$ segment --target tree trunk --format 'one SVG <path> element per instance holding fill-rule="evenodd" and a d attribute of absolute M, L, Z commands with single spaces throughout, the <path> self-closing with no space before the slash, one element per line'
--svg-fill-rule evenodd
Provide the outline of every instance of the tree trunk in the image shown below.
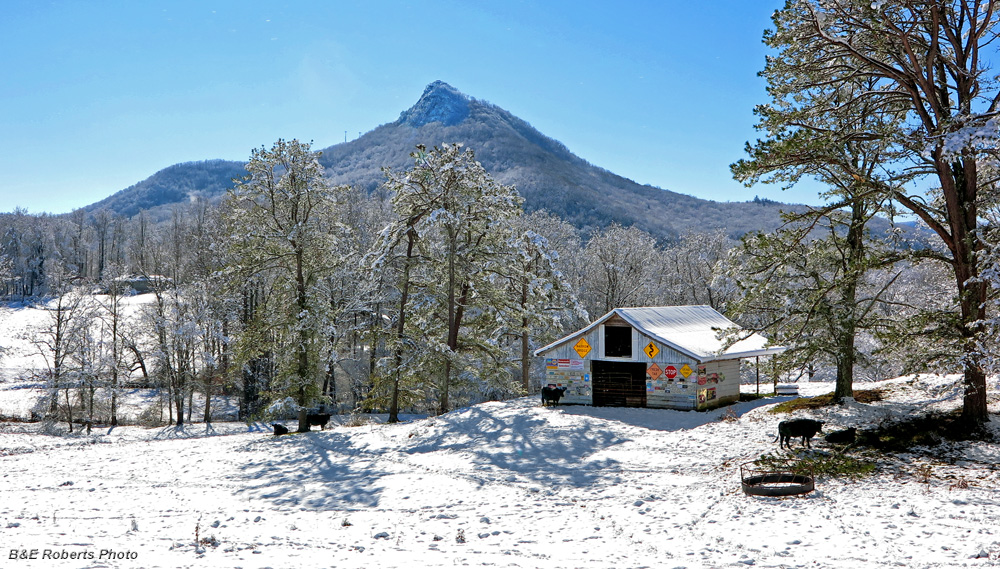
<path fill-rule="evenodd" d="M 438 414 L 442 415 L 448 412 L 449 400 L 448 394 L 450 385 L 451 367 L 451 359 L 448 354 L 444 364 L 444 369 L 443 380 L 441 388 L 441 393 L 439 405 Z"/>
<path fill-rule="evenodd" d="M 337 403 L 336 372 L 335 373 L 336 362 L 331 360 L 324 382 L 323 395 L 329 398 L 332 406 L 336 407 Z"/>
<path fill-rule="evenodd" d="M 204 423 L 208 424 L 211 423 L 211 407 L 212 387 L 213 377 L 207 368 L 203 373 L 205 373 L 206 380 L 204 386 L 205 393 L 204 394 L 205 399 L 204 414 Z"/>
<path fill-rule="evenodd" d="M 111 350 L 112 354 L 111 367 L 111 387 L 110 422 L 112 426 L 118 426 L 118 390 L 120 378 L 119 374 L 120 348 L 120 340 L 119 327 L 121 315 L 120 295 L 121 291 L 115 289 L 115 284 L 112 282 L 112 287 L 110 300 L 111 334 Z"/>
<path fill-rule="evenodd" d="M 166 378 L 167 394 L 167 400 L 166 398 L 168 413 L 168 424 L 174 424 L 174 415 L 173 417 L 174 410 L 173 406 L 175 383 L 168 370 L 168 377 Z"/>
<path fill-rule="evenodd" d="M 70 393 L 70 389 L 68 386 L 65 390 L 66 404 L 67 422 L 69 433 L 73 433 L 73 424 L 72 407 Z"/>
<path fill-rule="evenodd" d="M 298 412 L 298 432 L 306 432 L 310 431 L 307 415 L 307 409 L 301 406 Z"/>
<path fill-rule="evenodd" d="M 180 427 L 184 425 L 184 404 L 183 395 L 177 395 L 175 398 L 175 409 L 177 417 L 176 418 L 176 426 Z"/>
<path fill-rule="evenodd" d="M 150 384 L 147 368 L 143 356 L 134 342 L 127 347 L 132 351 L 143 377 L 143 384 L 148 387 Z"/>
<path fill-rule="evenodd" d="M 988 420 L 987 407 L 986 374 L 983 368 L 976 362 L 966 361 L 964 375 L 964 385 L 965 389 L 962 414 L 960 418 L 961 423 L 966 426 L 966 432 L 973 433 L 981 429 Z"/>
<path fill-rule="evenodd" d="M 976 323 L 986 319 L 985 303 L 988 295 L 988 285 L 980 276 L 977 256 L 980 248 L 977 206 L 978 178 L 975 157 L 966 156 L 950 164 L 945 163 L 939 150 L 937 164 L 948 213 L 952 239 L 948 244 L 952 254 L 961 311 L 960 333 L 964 341 L 963 350 L 965 374 L 964 383 L 965 391 L 960 421 L 966 433 L 978 432 L 988 420 L 985 373 L 980 362 L 977 344 L 980 326 Z"/>
<path fill-rule="evenodd" d="M 521 381 L 524 392 L 529 394 L 530 390 L 530 343 L 529 334 L 527 330 L 527 317 L 522 320 L 523 328 L 521 334 Z"/>
<path fill-rule="evenodd" d="M 837 373 L 836 384 L 833 401 L 838 402 L 845 398 L 853 398 L 853 372 L 855 360 L 854 347 L 854 336 L 852 333 L 849 339 L 845 336 L 844 342 L 842 348 L 846 347 L 846 342 L 850 340 L 851 346 L 850 350 L 843 349 L 837 358 Z"/>
<path fill-rule="evenodd" d="M 447 306 L 447 330 L 446 345 L 450 352 L 445 354 L 444 376 L 441 387 L 439 414 L 447 413 L 449 408 L 449 396 L 451 372 L 451 360 L 455 344 L 453 337 L 457 338 L 456 297 L 456 262 L 457 236 L 454 229 L 449 228 L 448 233 L 449 244 L 448 259 Z"/>
<path fill-rule="evenodd" d="M 408 301 L 410 281 L 410 267 L 416 236 L 415 232 L 411 227 L 407 233 L 407 248 L 400 288 L 401 295 L 399 313 L 397 323 L 397 333 L 394 360 L 394 370 L 392 374 L 392 382 L 388 423 L 398 422 L 399 400 L 399 377 L 402 364 L 402 342 L 405 332 L 406 305 Z"/>
<path fill-rule="evenodd" d="M 529 324 L 527 316 L 528 286 L 528 281 L 527 277 L 523 277 L 521 291 L 521 308 L 523 312 L 521 323 L 521 379 L 522 387 L 525 393 L 530 393 L 530 341 L 528 328 Z"/>
<path fill-rule="evenodd" d="M 189 386 L 187 408 L 187 423 L 193 423 L 193 405 L 195 386 L 194 380 L 196 371 L 194 367 L 192 349 L 185 349 L 185 356 L 190 363 L 186 366 L 185 379 L 185 384 Z"/>
<path fill-rule="evenodd" d="M 859 281 L 864 273 L 864 259 L 866 254 L 864 239 L 865 213 L 865 202 L 855 198 L 851 203 L 852 213 L 851 222 L 846 236 L 845 269 L 845 283 L 839 308 L 840 314 L 831 315 L 838 327 L 835 333 L 838 342 L 836 359 L 837 365 L 837 376 L 833 402 L 839 402 L 845 398 L 853 398 L 853 372 L 857 356 L 855 344 L 858 326 L 857 311 L 857 292 Z"/>
<path fill-rule="evenodd" d="M 87 428 L 87 435 L 91 434 L 92 430 L 92 425 L 94 418 L 94 410 L 95 388 L 92 383 L 88 390 L 88 417 L 86 422 Z M 94 382 L 93 378 L 91 378 L 91 382 Z"/>
<path fill-rule="evenodd" d="M 176 414 L 176 424 L 178 427 L 183 426 L 185 421 L 184 412 L 183 376 L 183 372 L 177 371 L 176 377 L 179 384 L 175 386 L 174 395 L 174 402 Z"/>
<path fill-rule="evenodd" d="M 297 432 L 308 432 L 310 429 L 307 417 L 307 412 L 304 404 L 300 403 L 299 406 Z M 306 397 L 306 389 L 304 385 L 300 387 L 298 401 L 304 401 Z"/>
<path fill-rule="evenodd" d="M 304 326 L 300 326 L 299 335 L 299 344 L 297 348 L 297 372 L 300 385 L 298 396 L 298 403 L 300 407 L 298 426 L 298 432 L 306 432 L 310 430 L 304 408 L 308 405 L 307 383 L 312 380 L 310 370 L 308 349 L 309 333 Z M 304 251 L 296 246 L 295 251 L 296 271 L 297 305 L 299 312 L 298 320 L 308 308 L 308 303 L 304 270 Z"/>
<path fill-rule="evenodd" d="M 981 363 L 977 339 L 980 328 L 976 323 L 986 319 L 985 304 L 987 293 L 987 285 L 984 281 L 970 282 L 972 275 L 979 275 L 974 261 L 966 272 L 970 275 L 964 282 L 964 287 L 960 288 L 960 294 L 962 314 L 961 333 L 965 340 L 964 351 L 964 392 L 962 413 L 959 419 L 965 433 L 972 434 L 978 432 L 989 419 L 988 414 L 986 380 L 986 373 Z"/>

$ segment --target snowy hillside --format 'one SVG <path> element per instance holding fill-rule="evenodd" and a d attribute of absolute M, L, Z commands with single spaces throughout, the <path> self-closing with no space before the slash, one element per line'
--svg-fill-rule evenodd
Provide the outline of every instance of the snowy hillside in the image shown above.
<path fill-rule="evenodd" d="M 46 304 L 18 303 L 0 303 L 0 380 L 1 384 L 23 379 L 30 379 L 35 371 L 47 369 L 46 359 L 42 356 L 43 349 L 36 345 L 35 341 L 43 339 L 44 331 L 52 327 L 53 317 L 51 313 L 55 305 L 55 301 L 50 299 Z M 121 297 L 122 313 L 133 319 L 138 319 L 144 306 L 153 302 L 155 297 L 150 294 Z M 98 306 L 108 297 L 101 295 L 86 296 L 84 302 L 91 306 Z"/>
<path fill-rule="evenodd" d="M 52 310 L 56 301 L 50 300 L 46 305 L 22 303 L 0 305 L 0 396 L 0 418 L 15 419 L 27 419 L 33 416 L 41 416 L 47 412 L 45 397 L 48 392 L 44 375 L 52 354 L 39 343 L 50 340 L 45 331 L 52 327 Z M 148 422 L 158 417 L 165 423 L 168 415 L 164 394 L 157 390 L 150 389 L 122 388 L 119 393 L 119 417 L 125 422 L 134 424 L 144 419 Z M 141 322 L 142 312 L 155 300 L 153 294 L 122 297 L 122 312 L 133 321 Z M 217 419 L 237 419 L 236 401 L 230 397 L 212 396 L 212 414 Z M 199 419 L 204 415 L 204 396 L 192 398 L 192 416 Z M 99 306 L 107 297 L 93 294 L 83 300 L 91 306 Z M 98 388 L 96 392 L 100 405 L 105 405 L 109 397 L 107 390 Z M 134 334 L 139 343 L 152 341 L 149 334 Z M 130 375 L 130 380 L 141 380 L 141 374 L 134 370 Z M 98 331 L 100 324 L 96 319 L 93 328 Z"/>
<path fill-rule="evenodd" d="M 263 427 L 232 423 L 151 429 L 123 426 L 92 437 L 54 436 L 37 423 L 0 424 L 0 533 L 5 567 L 439 567 L 450 566 L 549 567 L 817 567 L 853 569 L 868 567 L 983 567 L 1000 565 L 1000 449 L 988 443 L 948 444 L 944 460 L 908 455 L 883 461 L 880 474 L 856 481 L 819 479 L 815 493 L 793 498 L 750 498 L 740 490 L 739 464 L 775 450 L 776 423 L 784 417 L 766 412 L 772 404 L 788 397 L 744 403 L 707 413 L 644 409 L 574 407 L 542 408 L 535 397 L 479 405 L 440 416 L 393 425 L 374 424 L 274 437 Z M 954 377 L 919 377 L 885 381 L 886 401 L 870 405 L 852 403 L 811 414 L 830 422 L 826 430 L 848 425 L 867 426 L 886 416 L 929 406 L 957 406 L 961 399 Z M 37 551 L 38 560 L 7 560 L 12 552 Z M 830 384 L 805 384 L 809 392 L 829 392 Z M 814 453 L 832 451 L 816 439 Z M 66 560 L 40 559 L 46 551 Z"/>

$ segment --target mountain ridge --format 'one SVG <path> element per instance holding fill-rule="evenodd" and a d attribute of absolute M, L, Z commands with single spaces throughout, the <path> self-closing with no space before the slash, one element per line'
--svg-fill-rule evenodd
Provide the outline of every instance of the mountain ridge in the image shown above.
<path fill-rule="evenodd" d="M 382 124 L 353 140 L 321 149 L 320 160 L 332 182 L 360 187 L 370 192 L 376 190 L 384 179 L 383 167 L 404 171 L 413 165 L 410 154 L 419 143 L 430 147 L 459 142 L 472 149 L 486 170 L 501 183 L 515 185 L 524 198 L 526 211 L 544 209 L 569 221 L 587 233 L 612 224 L 635 225 L 660 239 L 671 240 L 684 233 L 721 229 L 734 237 L 756 229 L 772 229 L 781 224 L 779 210 L 790 205 L 773 202 L 717 202 L 637 183 L 592 164 L 572 153 L 564 144 L 541 133 L 524 120 L 498 106 L 466 95 L 442 80 L 430 83 L 413 106 L 401 112 L 397 120 Z M 161 209 L 197 196 L 218 200 L 232 184 L 230 179 L 243 175 L 243 162 L 219 160 L 174 164 L 127 188 L 83 209 L 91 211 L 105 207 L 128 217 L 141 211 Z"/>

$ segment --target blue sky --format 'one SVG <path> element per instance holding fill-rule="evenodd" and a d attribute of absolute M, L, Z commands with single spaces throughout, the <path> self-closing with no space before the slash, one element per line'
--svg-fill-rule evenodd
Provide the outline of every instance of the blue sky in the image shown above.
<path fill-rule="evenodd" d="M 200 2 L 70 1 L 7 3 L 0 24 L 0 48 L 5 60 L 0 88 L 0 212 L 20 206 L 32 211 L 60 213 L 88 205 L 178 162 L 219 158 L 245 161 L 252 149 L 283 137 L 310 140 L 320 149 L 392 121 L 417 100 L 427 84 L 440 78 L 466 94 L 504 107 L 592 163 L 639 182 L 714 200 L 743 201 L 757 196 L 816 204 L 816 191 L 783 192 L 767 185 L 747 189 L 731 179 L 728 165 L 743 156 L 743 143 L 756 137 L 752 107 L 767 100 L 763 81 L 757 77 L 766 53 L 760 39 L 780 1 L 576 1 L 500 2 L 460 1 Z"/>

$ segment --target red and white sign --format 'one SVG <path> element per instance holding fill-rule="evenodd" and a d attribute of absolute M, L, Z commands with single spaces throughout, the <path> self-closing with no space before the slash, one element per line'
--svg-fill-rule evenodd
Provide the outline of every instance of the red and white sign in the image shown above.
<path fill-rule="evenodd" d="M 664 374 L 668 379 L 672 379 L 676 378 L 678 372 L 676 367 L 673 365 L 667 365 L 664 369 Z"/>

